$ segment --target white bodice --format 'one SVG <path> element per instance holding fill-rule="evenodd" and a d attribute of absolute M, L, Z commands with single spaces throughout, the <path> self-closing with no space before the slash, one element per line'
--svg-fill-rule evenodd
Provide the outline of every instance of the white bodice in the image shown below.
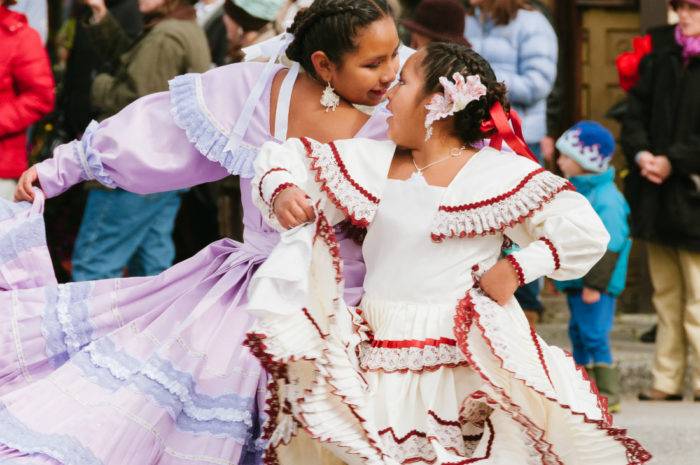
<path fill-rule="evenodd" d="M 447 303 L 451 305 L 473 284 L 472 267 L 477 264 L 482 272 L 492 266 L 498 258 L 503 238 L 501 234 L 462 239 L 451 239 L 438 244 L 430 240 L 431 222 L 446 188 L 429 186 L 423 177 L 415 176 L 406 181 L 388 180 L 374 220 L 368 229 L 363 248 L 367 271 L 364 284 L 366 298 L 404 302 L 427 303 Z"/>

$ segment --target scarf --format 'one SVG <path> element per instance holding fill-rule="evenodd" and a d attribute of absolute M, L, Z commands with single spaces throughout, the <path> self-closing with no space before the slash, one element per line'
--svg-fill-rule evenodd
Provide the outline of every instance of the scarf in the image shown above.
<path fill-rule="evenodd" d="M 692 57 L 700 56 L 700 36 L 685 36 L 682 32 L 680 26 L 677 26 L 675 30 L 675 37 L 676 41 L 682 48 L 682 56 L 685 64 L 687 65 Z"/>

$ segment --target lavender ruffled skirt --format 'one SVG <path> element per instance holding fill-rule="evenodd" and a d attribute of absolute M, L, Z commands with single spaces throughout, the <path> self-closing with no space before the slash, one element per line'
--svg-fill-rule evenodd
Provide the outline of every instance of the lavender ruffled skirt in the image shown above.
<path fill-rule="evenodd" d="M 258 265 L 265 259 L 267 252 L 229 240 L 215 242 L 190 259 L 175 266 L 156 277 L 115 279 L 56 285 L 45 241 L 42 213 L 44 196 L 39 195 L 34 205 L 0 202 L 0 395 L 0 464 L 128 465 L 259 464 L 265 444 L 261 439 L 268 376 L 242 343 L 254 320 L 244 311 L 247 284 Z"/>

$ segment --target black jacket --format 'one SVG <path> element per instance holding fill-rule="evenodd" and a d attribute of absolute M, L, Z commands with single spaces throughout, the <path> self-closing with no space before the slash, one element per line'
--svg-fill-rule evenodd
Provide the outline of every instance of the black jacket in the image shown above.
<path fill-rule="evenodd" d="M 224 9 L 222 5 L 212 16 L 203 26 L 209 45 L 213 62 L 217 67 L 227 64 L 227 60 L 229 51 L 229 46 L 226 28 L 224 22 Z"/>
<path fill-rule="evenodd" d="M 632 233 L 634 237 L 673 247 L 700 252 L 700 57 L 693 58 L 686 66 L 683 62 L 680 46 L 675 41 L 673 27 L 664 27 L 652 31 L 653 52 L 642 60 L 640 67 L 640 80 L 629 96 L 629 107 L 623 123 L 621 142 L 630 170 L 625 180 L 625 192 L 632 211 Z M 646 150 L 656 155 L 666 155 L 672 163 L 673 174 L 659 187 L 643 178 L 634 159 L 637 153 Z"/>
<path fill-rule="evenodd" d="M 76 138 L 80 136 L 92 119 L 96 118 L 97 112 L 90 102 L 90 90 L 95 76 L 101 72 L 114 72 L 111 63 L 101 59 L 94 47 L 83 20 L 91 14 L 89 8 L 83 5 L 78 5 L 74 14 L 77 19 L 74 43 L 66 68 L 60 100 L 63 113 L 65 129 L 69 138 Z M 109 11 L 130 37 L 135 39 L 141 32 L 143 27 L 142 18 L 138 5 L 138 0 L 111 0 L 106 2 Z"/>

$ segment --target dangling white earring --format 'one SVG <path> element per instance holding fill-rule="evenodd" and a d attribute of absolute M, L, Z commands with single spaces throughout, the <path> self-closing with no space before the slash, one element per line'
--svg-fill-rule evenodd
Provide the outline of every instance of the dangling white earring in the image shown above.
<path fill-rule="evenodd" d="M 432 137 L 433 133 L 433 129 L 432 124 L 428 126 L 426 126 L 426 131 L 425 140 L 426 142 Z"/>
<path fill-rule="evenodd" d="M 334 89 L 330 84 L 330 82 L 327 82 L 327 85 L 323 92 L 320 102 L 322 106 L 327 110 L 324 111 L 328 112 L 330 110 L 335 111 L 338 106 L 340 102 L 340 97 L 335 93 Z"/>

